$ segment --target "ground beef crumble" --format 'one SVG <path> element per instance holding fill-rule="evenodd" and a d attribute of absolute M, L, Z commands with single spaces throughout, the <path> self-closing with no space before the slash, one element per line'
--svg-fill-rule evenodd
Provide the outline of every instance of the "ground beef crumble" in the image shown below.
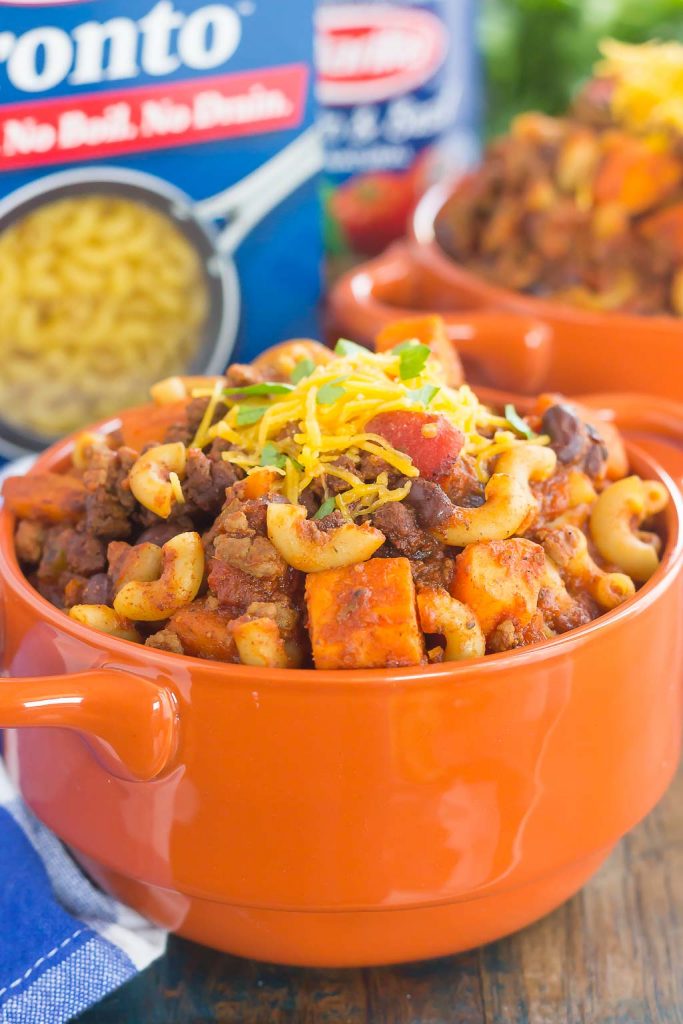
<path fill-rule="evenodd" d="M 226 489 L 234 484 L 238 476 L 234 466 L 218 456 L 213 458 L 197 448 L 192 448 L 187 452 L 186 475 L 183 485 L 183 493 L 189 510 L 197 509 L 214 517 L 220 510 L 225 500 Z"/>
<path fill-rule="evenodd" d="M 424 559 L 432 556 L 442 547 L 438 541 L 418 526 L 417 519 L 414 511 L 401 502 L 392 502 L 384 505 L 373 515 L 373 525 L 382 532 L 395 550 L 405 557 L 416 559 Z"/>
<path fill-rule="evenodd" d="M 106 540 L 129 537 L 133 530 L 132 515 L 137 505 L 128 485 L 128 474 L 139 454 L 132 449 L 122 446 L 116 451 L 99 449 L 93 452 L 90 464 L 83 474 L 83 482 L 88 492 L 85 503 L 85 527 L 88 532 Z"/>
<path fill-rule="evenodd" d="M 302 591 L 303 575 L 287 565 L 267 537 L 267 499 L 244 499 L 241 495 L 243 490 L 239 483 L 228 491 L 225 506 L 205 539 L 205 546 L 209 560 L 208 584 L 210 593 L 216 596 L 221 607 L 230 609 L 236 615 L 244 614 L 248 606 L 255 602 L 274 602 L 291 599 Z"/>
<path fill-rule="evenodd" d="M 164 628 L 147 637 L 145 641 L 145 645 L 152 648 L 178 654 L 186 654 L 178 636 L 172 629 Z"/>

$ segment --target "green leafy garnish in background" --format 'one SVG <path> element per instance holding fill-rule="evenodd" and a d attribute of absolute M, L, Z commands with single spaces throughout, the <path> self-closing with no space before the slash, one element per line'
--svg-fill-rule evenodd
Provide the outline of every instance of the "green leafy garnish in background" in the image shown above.
<path fill-rule="evenodd" d="M 322 503 L 313 517 L 314 520 L 320 520 L 335 510 L 336 506 L 336 502 L 334 498 L 328 498 Z"/>
<path fill-rule="evenodd" d="M 409 341 L 397 346 L 393 351 L 400 354 L 399 373 L 401 380 L 410 380 L 420 375 L 431 353 L 431 349 L 427 346 L 415 341 Z"/>
<path fill-rule="evenodd" d="M 238 407 L 236 422 L 238 426 L 250 425 L 259 421 L 267 410 L 268 406 L 252 406 L 242 405 Z"/>
<path fill-rule="evenodd" d="M 317 404 L 324 405 L 332 404 L 345 394 L 344 388 L 339 385 L 348 378 L 346 377 L 339 377 L 321 386 L 316 397 Z"/>
<path fill-rule="evenodd" d="M 562 114 L 581 85 L 590 78 L 595 61 L 599 58 L 598 45 L 603 38 L 612 37 L 632 44 L 652 39 L 683 41 L 683 0 L 483 0 L 479 6 L 478 30 L 486 69 L 488 100 L 487 135 L 494 135 L 507 131 L 511 120 L 517 113 L 527 110 L 538 110 L 551 114 Z"/>
<path fill-rule="evenodd" d="M 368 353 L 368 349 L 352 341 L 343 338 L 338 340 L 334 350 L 335 354 L 342 356 L 367 355 Z"/>
<path fill-rule="evenodd" d="M 241 387 L 227 388 L 223 389 L 223 395 L 228 396 L 237 395 L 246 397 L 285 394 L 290 392 L 294 389 L 291 384 L 271 382 L 265 382 Z"/>
<path fill-rule="evenodd" d="M 526 422 L 519 414 L 513 404 L 509 403 L 505 405 L 505 417 L 512 430 L 519 435 L 527 439 L 532 439 L 538 436 L 529 426 Z"/>
<path fill-rule="evenodd" d="M 284 468 L 287 458 L 277 447 L 274 443 L 267 441 L 263 447 L 260 459 L 260 466 L 265 467 L 270 466 L 278 468 Z"/>
<path fill-rule="evenodd" d="M 290 379 L 292 384 L 296 385 L 302 380 L 311 375 L 315 369 L 315 364 L 311 358 L 303 358 L 297 362 L 290 375 Z"/>
<path fill-rule="evenodd" d="M 421 405 L 425 408 L 428 407 L 431 402 L 440 389 L 438 386 L 427 384 L 420 388 L 409 392 L 409 396 L 411 400 Z"/>

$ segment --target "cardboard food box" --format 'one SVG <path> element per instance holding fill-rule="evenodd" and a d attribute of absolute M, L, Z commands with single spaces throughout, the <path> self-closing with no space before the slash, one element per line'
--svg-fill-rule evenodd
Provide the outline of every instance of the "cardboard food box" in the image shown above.
<path fill-rule="evenodd" d="M 405 233 L 411 213 L 424 191 L 441 176 L 465 170 L 478 160 L 480 143 L 481 86 L 475 28 L 476 6 L 474 0 L 321 0 L 316 15 L 316 54 L 321 127 L 325 148 L 324 190 L 328 271 L 333 278 L 355 263 L 382 251 L 389 243 Z"/>
<path fill-rule="evenodd" d="M 321 157 L 313 126 L 312 39 L 313 0 L 233 0 L 217 3 L 188 0 L 98 0 L 44 4 L 29 2 L 4 5 L 0 37 L 0 453 L 7 458 L 40 449 L 54 437 L 144 399 L 152 381 L 174 373 L 220 372 L 229 361 L 246 360 L 274 341 L 314 333 L 320 264 L 320 218 L 317 203 L 317 178 Z"/>

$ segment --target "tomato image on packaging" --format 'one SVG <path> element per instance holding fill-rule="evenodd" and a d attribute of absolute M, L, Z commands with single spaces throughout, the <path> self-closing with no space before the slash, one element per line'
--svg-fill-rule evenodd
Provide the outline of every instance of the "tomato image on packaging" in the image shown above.
<path fill-rule="evenodd" d="M 322 157 L 314 124 L 312 0 L 289 0 L 286 13 L 274 0 L 96 0 L 47 4 L 18 0 L 4 7 L 0 38 L 0 329 L 0 461 L 43 448 L 52 439 L 97 417 L 145 400 L 151 383 L 174 373 L 220 373 L 229 362 L 248 360 L 283 334 L 305 336 L 318 332 L 315 316 L 320 284 L 321 237 L 318 180 Z"/>
<path fill-rule="evenodd" d="M 325 0 L 318 7 L 316 22 L 317 94 L 325 153 L 324 198 L 328 263 L 333 275 L 364 256 L 375 255 L 405 232 L 410 212 L 429 184 L 443 173 L 465 169 L 476 161 L 479 151 L 480 94 L 475 36 L 475 5 L 473 0 L 396 0 L 392 2 L 337 2 Z"/>

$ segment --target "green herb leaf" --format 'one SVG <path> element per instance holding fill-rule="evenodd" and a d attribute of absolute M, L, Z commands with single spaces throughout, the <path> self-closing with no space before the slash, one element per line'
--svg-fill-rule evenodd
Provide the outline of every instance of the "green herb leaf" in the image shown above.
<path fill-rule="evenodd" d="M 288 456 L 290 463 L 291 461 L 296 468 L 299 472 L 304 472 L 304 467 L 297 459 L 292 456 Z"/>
<path fill-rule="evenodd" d="M 267 406 L 257 406 L 239 405 L 237 413 L 236 422 L 238 426 L 250 425 L 259 421 L 267 410 Z"/>
<path fill-rule="evenodd" d="M 339 339 L 334 350 L 335 354 L 342 356 L 365 355 L 368 353 L 368 349 L 354 342 L 347 339 Z"/>
<path fill-rule="evenodd" d="M 315 364 L 311 358 L 303 358 L 297 362 L 290 375 L 291 382 L 295 385 L 305 378 L 311 375 L 315 369 Z"/>
<path fill-rule="evenodd" d="M 327 498 L 321 505 L 313 517 L 314 520 L 320 520 L 335 510 L 336 506 L 336 502 L 334 498 Z"/>
<path fill-rule="evenodd" d="M 505 407 L 505 417 L 513 431 L 522 437 L 528 439 L 532 439 L 538 436 L 520 416 L 513 404 L 509 403 Z"/>
<path fill-rule="evenodd" d="M 390 351 L 395 354 L 399 354 L 409 348 L 412 348 L 420 344 L 421 344 L 417 338 L 407 339 L 393 347 Z"/>
<path fill-rule="evenodd" d="M 273 442 L 267 441 L 263 447 L 260 459 L 260 466 L 272 466 L 278 468 L 284 468 L 286 461 L 286 457 L 277 447 Z"/>
<path fill-rule="evenodd" d="M 226 388 L 222 391 L 225 396 L 239 395 L 247 397 L 254 396 L 274 395 L 290 393 L 293 389 L 293 385 L 285 383 L 267 382 L 242 387 Z"/>
<path fill-rule="evenodd" d="M 317 404 L 324 405 L 332 404 L 345 394 L 344 388 L 339 385 L 348 378 L 346 377 L 339 377 L 323 385 L 319 390 L 316 397 Z"/>
<path fill-rule="evenodd" d="M 422 371 L 431 353 L 431 351 L 429 347 L 418 342 L 411 344 L 406 347 L 401 347 L 400 355 L 399 374 L 401 380 L 408 380 L 417 377 Z"/>
<path fill-rule="evenodd" d="M 420 388 L 409 392 L 409 396 L 411 400 L 421 405 L 425 408 L 428 406 L 440 389 L 438 386 L 427 384 Z"/>

